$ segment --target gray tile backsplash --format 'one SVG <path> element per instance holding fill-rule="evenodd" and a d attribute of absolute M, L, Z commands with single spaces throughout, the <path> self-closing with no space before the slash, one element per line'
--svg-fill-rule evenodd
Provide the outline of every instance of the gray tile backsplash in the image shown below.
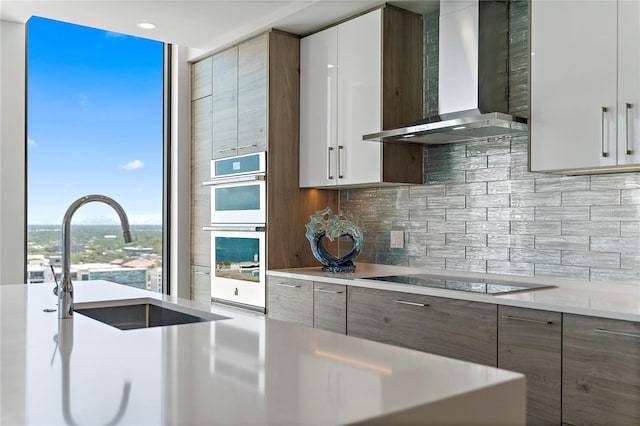
<path fill-rule="evenodd" d="M 366 241 L 358 261 L 441 269 L 532 276 L 547 276 L 604 282 L 612 280 L 640 285 L 640 172 L 584 176 L 560 176 L 527 172 L 528 141 L 526 137 L 424 147 L 425 185 L 341 190 L 339 199 L 341 212 L 363 226 Z M 527 1 L 511 1 L 510 92 L 511 113 L 527 116 L 528 112 L 528 8 Z M 437 113 L 437 44 L 438 20 L 434 14 L 425 17 L 425 115 Z M 389 232 L 392 228 L 405 230 L 405 248 L 389 249 Z"/>

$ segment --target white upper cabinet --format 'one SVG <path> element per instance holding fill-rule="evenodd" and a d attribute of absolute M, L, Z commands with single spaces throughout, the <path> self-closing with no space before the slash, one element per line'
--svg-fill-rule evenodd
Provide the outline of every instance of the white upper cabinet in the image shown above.
<path fill-rule="evenodd" d="M 619 1 L 618 6 L 618 120 L 618 164 L 640 164 L 640 1 Z"/>
<path fill-rule="evenodd" d="M 532 171 L 581 172 L 616 171 L 623 167 L 640 163 L 640 151 L 638 102 L 640 93 L 638 80 L 640 19 L 638 2 L 592 1 L 531 1 L 531 50 L 530 157 Z"/>
<path fill-rule="evenodd" d="M 381 53 L 382 49 L 381 32 L 382 9 L 378 9 L 374 11 L 343 23 L 337 27 L 339 45 L 338 50 L 337 133 L 337 174 L 339 184 L 358 184 L 382 181 L 381 173 L 382 143 L 361 140 L 363 135 L 381 131 Z"/>
<path fill-rule="evenodd" d="M 301 116 L 300 187 L 312 187 L 375 182 L 380 180 L 381 144 L 362 141 L 362 134 L 380 132 L 381 9 L 374 11 L 312 35 L 301 39 Z"/>
<path fill-rule="evenodd" d="M 336 158 L 337 144 L 337 27 L 333 27 L 326 30 L 301 39 L 300 64 L 300 98 L 300 187 L 306 187 L 335 185 L 337 181 L 337 162 Z"/>
<path fill-rule="evenodd" d="M 397 9 L 385 8 L 377 9 L 301 39 L 300 88 L 300 187 L 360 186 L 390 182 L 403 183 L 422 183 L 422 148 L 385 144 L 362 140 L 363 135 L 382 131 L 385 110 L 391 110 L 397 115 L 404 115 L 404 123 L 393 123 L 389 120 L 391 126 L 409 123 L 422 117 L 422 62 L 403 61 L 403 56 L 422 50 L 422 22 L 420 16 Z M 383 79 L 383 57 L 387 53 L 396 71 Z M 408 62 L 415 69 L 410 78 L 403 70 Z M 396 107 L 402 100 L 406 106 Z M 384 93 L 385 87 L 389 88 L 387 97 Z M 382 36 L 389 33 L 390 39 Z M 409 107 L 414 109 L 404 113 Z"/>

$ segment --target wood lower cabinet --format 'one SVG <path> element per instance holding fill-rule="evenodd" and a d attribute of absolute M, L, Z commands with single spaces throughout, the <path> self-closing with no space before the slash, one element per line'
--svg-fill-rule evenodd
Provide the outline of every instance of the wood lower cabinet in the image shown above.
<path fill-rule="evenodd" d="M 573 425 L 594 424 L 621 425 L 640 425 L 640 323 L 568 314 L 564 314 L 563 323 L 562 422 Z"/>
<path fill-rule="evenodd" d="M 561 313 L 506 306 L 498 306 L 498 367 L 522 373 L 527 376 L 527 425 L 558 425 L 561 421 L 562 315 Z"/>
<path fill-rule="evenodd" d="M 267 314 L 270 318 L 297 323 L 313 328 L 313 282 L 311 281 L 269 276 L 267 279 Z"/>
<path fill-rule="evenodd" d="M 195 301 L 207 304 L 211 304 L 211 275 L 210 268 L 205 266 L 191 265 L 191 299 Z"/>
<path fill-rule="evenodd" d="M 314 292 L 313 327 L 330 331 L 342 334 L 346 334 L 346 329 L 347 325 L 346 316 L 347 312 L 346 307 L 346 297 L 347 291 L 345 285 L 330 284 L 318 282 L 314 282 Z"/>
<path fill-rule="evenodd" d="M 497 366 L 497 305 L 490 304 L 358 287 L 349 287 L 347 299 L 347 334 L 477 363 L 493 366 Z"/>

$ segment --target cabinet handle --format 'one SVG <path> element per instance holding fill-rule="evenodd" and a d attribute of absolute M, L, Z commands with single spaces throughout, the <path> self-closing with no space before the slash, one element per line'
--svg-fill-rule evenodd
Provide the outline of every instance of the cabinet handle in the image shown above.
<path fill-rule="evenodd" d="M 322 289 L 316 289 L 313 291 L 318 292 L 324 293 L 337 294 L 341 294 L 344 292 L 342 291 L 337 291 Z"/>
<path fill-rule="evenodd" d="M 517 321 L 528 322 L 532 323 L 541 324 L 551 325 L 555 322 L 551 321 L 539 320 L 521 317 L 519 317 L 508 315 L 502 315 L 502 319 L 512 320 Z"/>
<path fill-rule="evenodd" d="M 234 147 L 230 148 L 228 148 L 217 150 L 215 151 L 218 153 L 220 153 L 232 151 L 236 150 L 236 148 Z"/>
<path fill-rule="evenodd" d="M 281 283 L 276 283 L 276 286 L 291 288 L 298 288 L 302 287 L 300 285 L 296 285 Z"/>
<path fill-rule="evenodd" d="M 331 180 L 335 178 L 331 175 L 331 161 L 332 153 L 334 149 L 334 148 L 330 146 L 328 148 L 327 173 L 327 177 L 330 181 Z"/>
<path fill-rule="evenodd" d="M 609 155 L 606 148 L 605 141 L 605 115 L 608 110 L 608 108 L 603 106 L 601 112 L 601 135 L 602 153 L 602 157 L 608 157 Z"/>
<path fill-rule="evenodd" d="M 255 147 L 259 146 L 256 144 L 251 144 L 247 145 L 239 146 L 237 148 L 238 150 L 248 148 Z"/>
<path fill-rule="evenodd" d="M 430 306 L 429 304 L 425 304 L 414 302 L 407 301 L 401 300 L 394 300 L 395 303 L 397 303 L 414 306 L 424 307 L 428 307 Z"/>
<path fill-rule="evenodd" d="M 633 152 L 629 144 L 629 111 L 632 107 L 632 104 L 628 103 L 625 103 L 625 141 L 626 155 L 632 155 Z"/>
<path fill-rule="evenodd" d="M 342 166 L 341 168 L 342 163 L 341 159 L 342 153 L 344 149 L 344 146 L 340 145 L 338 147 L 339 150 L 338 155 L 338 178 L 343 180 L 344 176 L 342 173 Z"/>
<path fill-rule="evenodd" d="M 211 274 L 207 272 L 195 271 L 194 270 L 194 274 L 197 275 L 209 275 Z"/>
<path fill-rule="evenodd" d="M 602 328 L 598 328 L 593 330 L 598 333 L 609 334 L 624 336 L 631 337 L 640 338 L 640 334 L 631 333 L 612 330 L 610 330 Z"/>

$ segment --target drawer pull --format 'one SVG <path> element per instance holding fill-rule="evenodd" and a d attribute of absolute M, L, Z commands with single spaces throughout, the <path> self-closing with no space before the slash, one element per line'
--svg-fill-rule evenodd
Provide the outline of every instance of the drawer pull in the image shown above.
<path fill-rule="evenodd" d="M 605 329 L 601 328 L 594 329 L 595 332 L 606 334 L 610 334 L 624 336 L 631 337 L 640 338 L 640 334 L 631 333 L 612 330 Z"/>
<path fill-rule="evenodd" d="M 276 286 L 291 288 L 298 288 L 302 287 L 300 285 L 296 285 L 281 283 L 276 283 Z"/>
<path fill-rule="evenodd" d="M 227 152 L 234 151 L 238 148 L 234 147 L 230 147 L 232 148 L 228 148 L 216 150 L 217 153 L 222 153 Z"/>
<path fill-rule="evenodd" d="M 512 320 L 517 321 L 528 322 L 532 323 L 541 324 L 551 325 L 555 322 L 551 321 L 539 320 L 520 317 L 508 315 L 502 315 L 502 319 Z"/>
<path fill-rule="evenodd" d="M 338 291 L 322 289 L 316 289 L 313 291 L 318 292 L 324 293 L 337 294 L 341 294 L 344 292 L 342 291 Z"/>
<path fill-rule="evenodd" d="M 424 307 L 428 307 L 431 305 L 420 303 L 407 301 L 401 300 L 394 300 L 395 303 L 397 303 L 414 306 Z"/>
<path fill-rule="evenodd" d="M 257 144 L 247 144 L 249 145 L 245 145 L 239 146 L 237 148 L 238 150 L 243 149 L 255 147 L 257 147 Z"/>

